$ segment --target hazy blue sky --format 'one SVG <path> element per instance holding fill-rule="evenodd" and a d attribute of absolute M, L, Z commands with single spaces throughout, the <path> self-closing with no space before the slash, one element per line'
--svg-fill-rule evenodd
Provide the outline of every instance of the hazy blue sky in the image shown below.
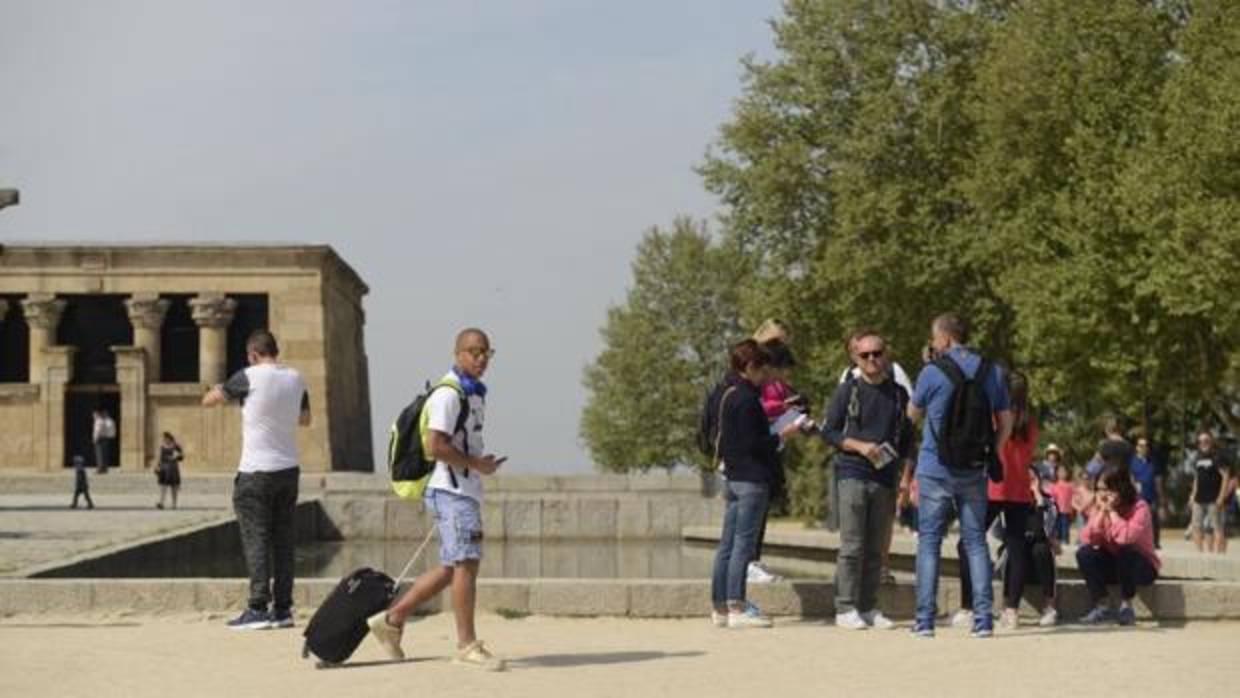
<path fill-rule="evenodd" d="M 452 1 L 0 0 L 0 186 L 20 186 L 24 204 L 0 213 L 0 241 L 318 242 L 331 244 L 369 283 L 367 339 L 377 444 L 415 388 L 449 367 L 453 332 L 468 323 L 489 329 L 498 353 L 489 375 L 488 443 L 510 457 L 512 471 L 583 471 L 592 467 L 578 437 L 582 369 L 601 348 L 598 332 L 608 306 L 623 299 L 635 245 L 649 225 L 669 223 L 677 213 L 709 217 L 718 211 L 693 171 L 739 93 L 740 57 L 772 53 L 768 20 L 780 11 L 777 0 L 634 0 L 615 2 L 536 0 Z"/>

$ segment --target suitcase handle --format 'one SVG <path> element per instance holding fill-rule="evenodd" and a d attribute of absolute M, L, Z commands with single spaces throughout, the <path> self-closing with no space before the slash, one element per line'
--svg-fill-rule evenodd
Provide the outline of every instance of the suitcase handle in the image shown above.
<path fill-rule="evenodd" d="M 407 575 L 429 542 L 435 530 L 433 526 L 428 531 L 425 538 L 416 550 L 395 581 L 393 589 L 398 589 L 402 581 Z"/>

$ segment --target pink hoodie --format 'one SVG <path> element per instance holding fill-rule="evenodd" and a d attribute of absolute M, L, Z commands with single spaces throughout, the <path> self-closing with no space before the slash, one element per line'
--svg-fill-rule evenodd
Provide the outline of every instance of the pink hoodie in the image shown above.
<path fill-rule="evenodd" d="M 1160 570 L 1160 561 L 1154 547 L 1152 519 L 1150 509 L 1139 497 L 1133 507 L 1128 511 L 1126 516 L 1114 511 L 1103 522 L 1103 515 L 1098 508 L 1094 509 L 1081 533 L 1082 544 L 1100 547 L 1114 555 L 1120 547 L 1133 546 L 1153 565 L 1155 570 Z"/>
<path fill-rule="evenodd" d="M 788 410 L 785 400 L 793 395 L 791 387 L 786 383 L 780 380 L 772 380 L 763 385 L 761 391 L 761 402 L 765 413 L 768 419 L 773 422 Z"/>

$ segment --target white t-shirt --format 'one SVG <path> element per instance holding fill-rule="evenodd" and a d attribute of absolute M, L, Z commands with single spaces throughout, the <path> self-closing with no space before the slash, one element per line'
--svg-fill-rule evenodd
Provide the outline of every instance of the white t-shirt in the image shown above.
<path fill-rule="evenodd" d="M 467 396 L 469 414 L 464 424 L 463 433 L 454 432 L 461 409 L 460 393 L 448 387 L 436 388 L 426 402 L 427 429 L 451 435 L 451 444 L 459 451 L 471 456 L 481 456 L 484 452 L 484 443 L 482 433 L 485 408 L 485 399 L 478 395 Z M 475 471 L 455 468 L 442 461 L 437 461 L 426 489 L 438 489 L 469 497 L 481 503 L 483 496 L 482 475 Z M 460 384 L 453 372 L 449 372 L 442 380 Z M 457 487 L 453 487 L 450 470 L 454 471 Z"/>
<path fill-rule="evenodd" d="M 223 389 L 227 397 L 242 402 L 242 422 L 243 428 L 242 451 L 239 467 L 240 472 L 273 472 L 296 467 L 300 464 L 295 436 L 301 412 L 310 408 L 307 388 L 299 372 L 290 367 L 278 364 L 258 364 L 239 371 L 224 384 Z"/>
<path fill-rule="evenodd" d="M 906 390 L 907 394 L 911 397 L 914 391 L 913 386 L 908 375 L 902 367 L 897 362 L 892 362 L 892 377 L 895 382 Z M 845 370 L 841 376 L 839 382 L 844 383 L 851 373 L 853 377 L 860 378 L 861 373 L 860 368 L 855 366 Z"/>

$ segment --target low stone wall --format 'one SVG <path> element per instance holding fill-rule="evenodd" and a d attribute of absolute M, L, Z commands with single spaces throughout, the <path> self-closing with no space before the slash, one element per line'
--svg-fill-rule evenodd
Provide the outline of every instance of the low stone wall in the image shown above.
<path fill-rule="evenodd" d="M 242 579 L 90 579 L 54 580 L 0 579 L 0 615 L 106 613 L 150 614 L 196 612 L 227 614 L 245 606 L 248 584 Z M 479 581 L 478 607 L 485 610 L 559 616 L 622 616 L 638 618 L 705 616 L 709 609 L 709 582 L 705 580 L 598 580 L 564 579 L 521 580 L 484 578 Z M 1135 605 L 1140 618 L 1167 621 L 1240 619 L 1240 584 L 1206 582 L 1161 582 L 1140 592 Z M 750 586 L 750 599 L 771 615 L 816 618 L 834 615 L 833 585 L 821 579 Z M 879 603 L 886 613 L 896 619 L 909 620 L 914 608 L 914 588 L 908 583 L 881 586 Z M 330 579 L 297 579 L 293 601 L 303 614 L 321 604 L 338 580 Z M 1058 605 L 1062 619 L 1076 618 L 1087 610 L 1087 593 L 1081 583 L 1069 581 L 1059 586 Z M 951 584 L 940 587 L 939 610 L 945 614 L 960 606 Z M 442 611 L 449 595 L 442 595 L 421 611 Z"/>

